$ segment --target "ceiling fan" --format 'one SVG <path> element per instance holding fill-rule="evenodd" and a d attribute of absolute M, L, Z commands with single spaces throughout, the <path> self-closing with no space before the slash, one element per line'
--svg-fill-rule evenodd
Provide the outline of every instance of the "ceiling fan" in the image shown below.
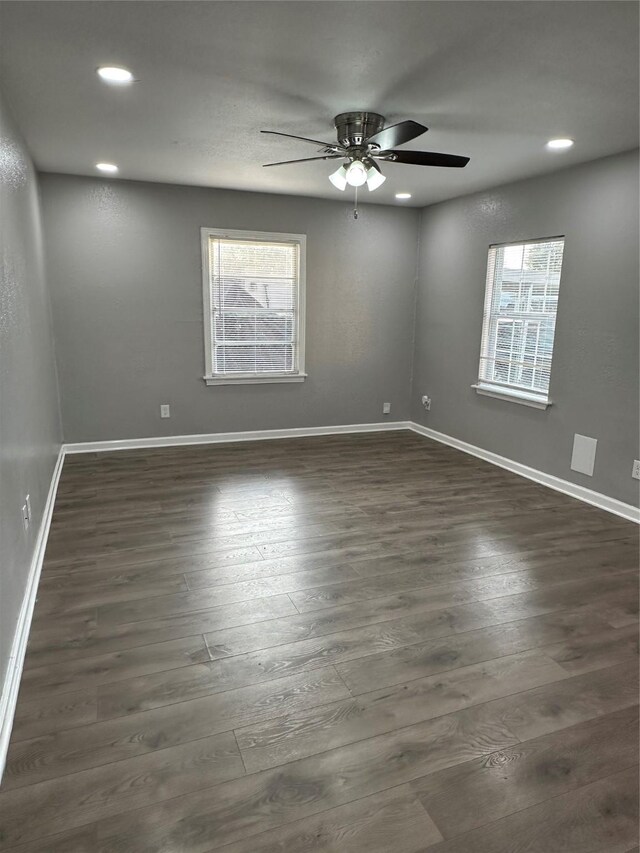
<path fill-rule="evenodd" d="M 370 192 L 382 185 L 386 179 L 376 161 L 392 162 L 416 165 L 460 168 L 466 166 L 470 158 L 462 156 L 432 152 L 405 150 L 397 150 L 397 146 L 403 145 L 425 133 L 429 128 L 414 121 L 408 120 L 385 127 L 385 117 L 374 112 L 353 111 L 337 115 L 334 120 L 337 136 L 337 144 L 275 131 L 262 130 L 262 133 L 276 135 L 300 140 L 320 146 L 319 156 L 263 164 L 267 167 L 319 160 L 332 160 L 341 159 L 346 161 L 328 178 L 337 189 L 344 191 L 347 185 L 358 187 L 366 183 Z"/>

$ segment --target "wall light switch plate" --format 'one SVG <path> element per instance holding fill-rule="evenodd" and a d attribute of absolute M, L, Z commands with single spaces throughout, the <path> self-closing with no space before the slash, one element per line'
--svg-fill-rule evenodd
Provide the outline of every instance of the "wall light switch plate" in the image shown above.
<path fill-rule="evenodd" d="M 162 404 L 160 407 L 160 412 L 161 418 L 170 418 L 170 405 L 168 404 Z"/>
<path fill-rule="evenodd" d="M 32 510 L 31 505 L 30 494 L 26 495 L 25 502 L 27 510 L 27 516 L 29 521 L 31 521 L 32 517 Z"/>
<path fill-rule="evenodd" d="M 389 414 L 391 411 L 391 404 L 387 402 L 386 402 L 384 403 L 383 404 L 383 414 Z"/>
<path fill-rule="evenodd" d="M 575 434 L 570 468 L 575 471 L 589 476 L 593 476 L 597 443 L 597 439 L 592 438 L 578 434 Z"/>
<path fill-rule="evenodd" d="M 29 529 L 29 518 L 27 504 L 25 503 L 22 508 L 22 516 L 23 524 L 25 531 Z"/>
<path fill-rule="evenodd" d="M 632 469 L 632 477 L 636 479 L 640 480 L 640 460 L 634 460 L 633 466 Z"/>

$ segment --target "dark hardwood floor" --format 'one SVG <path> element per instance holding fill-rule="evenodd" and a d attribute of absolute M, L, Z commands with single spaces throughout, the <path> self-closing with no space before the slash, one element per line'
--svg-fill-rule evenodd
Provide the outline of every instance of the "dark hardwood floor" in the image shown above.
<path fill-rule="evenodd" d="M 58 493 L 0 800 L 0 848 L 14 853 L 515 853 L 637 853 L 638 825 L 638 530 L 635 525 L 412 433 L 400 432 L 67 456 Z"/>

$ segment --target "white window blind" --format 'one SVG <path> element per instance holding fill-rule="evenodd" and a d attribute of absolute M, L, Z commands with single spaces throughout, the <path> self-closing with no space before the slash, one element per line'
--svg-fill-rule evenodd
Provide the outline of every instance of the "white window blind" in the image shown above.
<path fill-rule="evenodd" d="M 303 299 L 301 276 L 303 265 L 304 235 L 259 235 L 240 232 L 222 233 L 203 228 L 203 245 L 205 270 L 205 344 L 207 351 L 207 377 L 219 380 L 274 380 L 301 377 L 303 368 L 303 328 L 301 312 Z"/>
<path fill-rule="evenodd" d="M 564 246 L 563 237 L 517 244 L 492 246 L 489 250 L 480 360 L 478 391 L 489 386 L 527 398 L 528 394 L 534 399 L 548 400 L 557 308 Z"/>

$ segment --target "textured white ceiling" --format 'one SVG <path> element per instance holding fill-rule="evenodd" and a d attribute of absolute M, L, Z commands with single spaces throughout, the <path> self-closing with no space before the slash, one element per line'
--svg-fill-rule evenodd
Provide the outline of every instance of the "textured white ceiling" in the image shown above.
<path fill-rule="evenodd" d="M 94 163 L 107 160 L 120 164 L 120 177 L 126 178 L 332 198 L 342 197 L 326 179 L 336 165 L 324 161 L 263 170 L 261 163 L 315 154 L 313 145 L 260 135 L 259 129 L 272 129 L 334 141 L 333 116 L 341 111 L 366 108 L 383 113 L 390 124 L 408 117 L 428 125 L 431 131 L 405 147 L 468 155 L 472 162 L 462 171 L 393 164 L 384 165 L 387 183 L 365 200 L 390 203 L 396 191 L 412 191 L 412 204 L 421 205 L 635 147 L 638 143 L 638 4 L 631 2 L 356 2 L 137 2 L 23 2 L 0 3 L 0 70 L 9 100 L 40 170 L 95 175 Z M 105 86 L 94 73 L 99 64 L 120 64 L 131 68 L 138 81 L 126 89 Z M 570 152 L 550 153 L 543 147 L 547 138 L 573 136 L 577 143 Z"/>

